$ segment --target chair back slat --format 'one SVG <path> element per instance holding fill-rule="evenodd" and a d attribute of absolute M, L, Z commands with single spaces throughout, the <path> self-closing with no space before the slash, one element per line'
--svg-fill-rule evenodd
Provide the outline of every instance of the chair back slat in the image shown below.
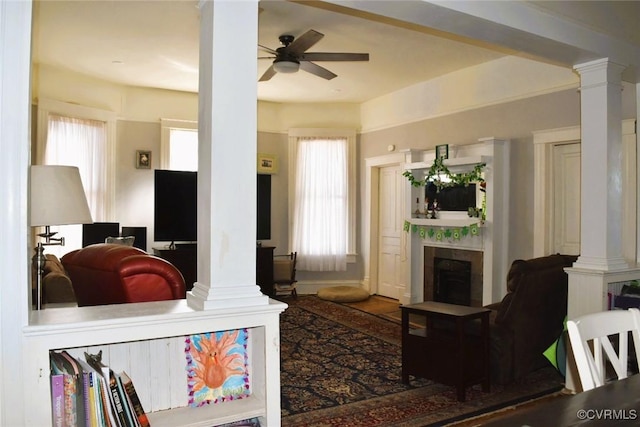
<path fill-rule="evenodd" d="M 567 327 L 571 344 L 583 391 L 601 386 L 607 381 L 607 365 L 611 365 L 618 379 L 626 378 L 628 374 L 628 336 L 631 332 L 636 357 L 640 356 L 640 310 L 633 308 L 627 310 L 615 310 L 595 313 L 578 317 L 567 322 Z M 615 338 L 613 344 L 611 338 Z"/>

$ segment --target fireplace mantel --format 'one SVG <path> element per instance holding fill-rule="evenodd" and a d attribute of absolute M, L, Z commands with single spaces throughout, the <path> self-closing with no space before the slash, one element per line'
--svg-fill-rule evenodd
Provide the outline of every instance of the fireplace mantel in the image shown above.
<path fill-rule="evenodd" d="M 467 212 L 439 212 L 440 216 L 436 219 L 418 218 L 412 217 L 416 198 L 420 198 L 423 187 L 416 188 L 407 183 L 407 193 L 405 209 L 405 217 L 408 224 L 407 237 L 408 276 L 410 285 L 406 290 L 403 303 L 416 303 L 424 301 L 425 248 L 430 246 L 481 251 L 483 263 L 482 282 L 482 305 L 501 300 L 505 292 L 505 278 L 508 270 L 509 182 L 509 141 L 492 138 L 481 138 L 478 143 L 461 146 L 449 147 L 450 158 L 444 162 L 455 174 L 481 163 L 485 163 L 484 176 L 486 183 L 486 206 L 485 219 L 467 217 Z M 431 165 L 435 157 L 435 151 L 407 150 L 405 157 L 405 169 L 415 173 L 416 177 Z M 469 227 L 478 224 L 480 231 L 477 235 L 442 239 L 436 239 L 426 234 L 425 230 Z"/>
<path fill-rule="evenodd" d="M 484 221 L 478 218 L 472 217 L 468 217 L 465 212 L 465 218 L 460 218 L 456 216 L 452 217 L 441 217 L 437 219 L 415 218 L 408 218 L 407 221 L 411 224 L 422 226 L 439 227 L 459 227 L 470 226 L 477 223 L 480 227 L 484 227 Z"/>

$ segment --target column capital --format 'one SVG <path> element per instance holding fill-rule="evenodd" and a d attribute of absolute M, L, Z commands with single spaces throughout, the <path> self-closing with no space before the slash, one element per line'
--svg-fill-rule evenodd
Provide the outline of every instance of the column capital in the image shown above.
<path fill-rule="evenodd" d="M 607 58 L 602 58 L 596 60 L 574 65 L 574 69 L 580 74 L 581 80 L 581 87 L 583 88 L 590 85 L 606 82 L 613 83 L 621 83 L 623 71 L 628 67 L 625 65 L 616 63 L 611 61 Z"/>

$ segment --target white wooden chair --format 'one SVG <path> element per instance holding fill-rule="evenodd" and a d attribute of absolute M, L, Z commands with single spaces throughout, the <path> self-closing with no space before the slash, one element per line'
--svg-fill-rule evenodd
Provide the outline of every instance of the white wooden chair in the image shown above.
<path fill-rule="evenodd" d="M 570 340 L 583 391 L 589 390 L 603 385 L 607 379 L 607 360 L 613 368 L 618 380 L 628 377 L 628 336 L 631 331 L 636 357 L 640 357 L 640 310 L 633 308 L 626 310 L 612 310 L 585 315 L 568 321 L 567 326 Z M 611 338 L 615 338 L 613 345 Z M 617 353 L 614 345 L 617 344 Z"/>

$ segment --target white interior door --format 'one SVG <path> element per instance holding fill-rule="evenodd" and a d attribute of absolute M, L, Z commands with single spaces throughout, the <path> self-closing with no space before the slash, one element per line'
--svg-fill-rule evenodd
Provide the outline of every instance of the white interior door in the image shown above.
<path fill-rule="evenodd" d="M 580 254 L 580 210 L 581 199 L 580 176 L 581 164 L 580 155 L 581 151 L 579 142 L 570 144 L 556 145 L 553 150 L 553 196 L 554 200 L 553 207 L 553 253 L 576 255 Z"/>
<path fill-rule="evenodd" d="M 379 213 L 378 234 L 379 238 L 378 271 L 378 279 L 377 294 L 399 300 L 404 291 L 406 280 L 403 265 L 401 241 L 402 243 L 402 229 L 404 218 L 404 187 L 406 180 L 402 175 L 402 170 L 399 165 L 380 168 L 379 179 Z"/>

